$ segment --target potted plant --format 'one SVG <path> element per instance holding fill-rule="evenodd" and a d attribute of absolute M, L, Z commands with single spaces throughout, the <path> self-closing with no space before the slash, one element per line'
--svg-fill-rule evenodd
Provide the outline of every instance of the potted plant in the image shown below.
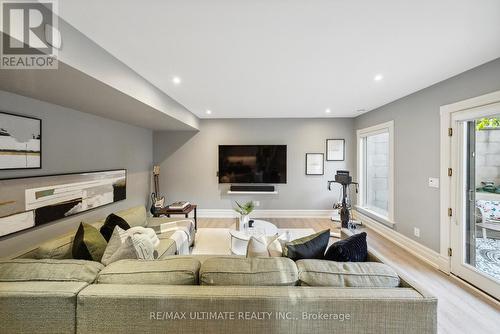
<path fill-rule="evenodd" d="M 241 230 L 241 229 L 244 225 L 248 223 L 249 219 L 249 214 L 254 210 L 255 206 L 252 200 L 245 203 L 241 204 L 236 201 L 235 202 L 237 206 L 234 209 L 240 216 L 237 226 L 237 230 Z"/>

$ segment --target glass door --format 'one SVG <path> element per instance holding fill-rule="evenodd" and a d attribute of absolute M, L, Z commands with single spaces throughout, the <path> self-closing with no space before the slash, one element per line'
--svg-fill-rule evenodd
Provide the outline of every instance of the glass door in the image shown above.
<path fill-rule="evenodd" d="M 452 273 L 460 277 L 496 298 L 500 298 L 500 114 L 483 115 L 474 117 L 474 113 L 470 112 L 461 115 L 462 119 L 455 119 L 456 138 L 452 152 L 456 173 L 454 178 L 456 198 L 456 220 L 452 227 Z"/>

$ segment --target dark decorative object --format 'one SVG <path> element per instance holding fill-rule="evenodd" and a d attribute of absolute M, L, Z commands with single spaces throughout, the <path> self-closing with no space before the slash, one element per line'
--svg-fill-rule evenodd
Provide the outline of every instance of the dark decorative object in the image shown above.
<path fill-rule="evenodd" d="M 306 175 L 324 175 L 324 154 L 322 153 L 306 153 Z"/>
<path fill-rule="evenodd" d="M 254 220 L 249 220 L 248 225 L 251 229 L 252 228 L 254 223 Z"/>
<path fill-rule="evenodd" d="M 78 259 L 96 261 L 100 262 L 103 254 L 107 245 L 107 242 L 97 229 L 91 225 L 85 223 L 81 223 L 75 235 L 72 248 L 72 254 L 74 259 Z"/>
<path fill-rule="evenodd" d="M 152 201 L 150 211 L 152 215 L 155 215 L 157 210 L 163 208 L 165 205 L 165 197 L 160 195 L 159 184 L 160 165 L 156 165 L 154 166 L 153 167 L 153 175 L 154 191 L 151 195 L 151 199 Z"/>
<path fill-rule="evenodd" d="M 41 176 L 0 180 L 0 236 L 6 235 L 48 223 L 112 203 L 126 199 L 126 170 L 116 170 Z"/>
<path fill-rule="evenodd" d="M 10 113 L 0 112 L 0 169 L 41 169 L 41 147 L 42 133 L 41 120 L 36 118 L 11 114 Z"/>
<path fill-rule="evenodd" d="M 120 228 L 124 230 L 128 230 L 131 226 L 122 218 L 114 214 L 110 214 L 106 219 L 104 225 L 100 228 L 100 232 L 108 243 L 110 239 L 114 230 L 115 226 L 119 226 Z"/>
<path fill-rule="evenodd" d="M 342 188 L 342 201 L 339 208 L 340 210 L 341 224 L 342 228 L 349 228 L 351 202 L 348 196 L 348 189 L 351 185 L 355 185 L 357 194 L 358 190 L 358 183 L 352 181 L 352 177 L 349 175 L 349 171 L 342 170 L 338 170 L 335 176 L 335 181 L 328 181 L 328 190 L 331 190 L 331 183 L 337 183 L 341 184 Z M 334 208 L 338 208 L 338 203 L 334 203 Z"/>
<path fill-rule="evenodd" d="M 257 184 L 268 183 L 272 184 L 283 183 L 287 183 L 287 145 L 219 145 L 218 155 L 219 161 L 217 175 L 220 183 Z"/>
<path fill-rule="evenodd" d="M 325 259 L 333 261 L 342 262 L 366 262 L 368 254 L 366 238 L 367 234 L 364 232 L 352 235 L 346 239 L 337 242 L 331 245 L 327 251 L 325 255 Z"/>
<path fill-rule="evenodd" d="M 323 259 L 328 243 L 330 236 L 330 230 L 326 230 L 301 238 L 286 243 L 283 252 L 283 256 L 287 257 L 295 261 L 302 259 Z"/>
<path fill-rule="evenodd" d="M 326 142 L 326 161 L 344 161 L 345 159 L 345 140 L 343 139 L 327 139 Z"/>

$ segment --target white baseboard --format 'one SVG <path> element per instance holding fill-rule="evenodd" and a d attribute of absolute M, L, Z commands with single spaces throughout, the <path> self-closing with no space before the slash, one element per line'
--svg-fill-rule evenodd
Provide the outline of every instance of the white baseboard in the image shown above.
<path fill-rule="evenodd" d="M 450 270 L 450 262 L 448 257 L 443 256 L 439 253 L 390 228 L 389 228 L 367 216 L 357 211 L 353 211 L 353 214 L 356 219 L 361 221 L 363 224 L 392 242 L 402 248 L 434 267 L 448 274 Z"/>
<path fill-rule="evenodd" d="M 333 210 L 254 210 L 250 215 L 251 218 L 329 218 L 334 215 L 337 216 L 337 212 Z M 199 209 L 198 212 L 198 217 L 207 218 L 237 218 L 239 215 L 231 209 Z"/>

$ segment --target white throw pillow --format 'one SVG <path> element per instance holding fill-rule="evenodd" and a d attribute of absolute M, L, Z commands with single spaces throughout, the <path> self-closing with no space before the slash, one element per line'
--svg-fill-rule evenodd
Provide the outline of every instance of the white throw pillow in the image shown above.
<path fill-rule="evenodd" d="M 116 226 L 106 248 L 101 261 L 105 266 L 113 262 L 124 259 L 135 259 L 154 260 L 154 247 L 150 236 L 146 234 L 136 233 L 126 231 L 117 226 Z"/>
<path fill-rule="evenodd" d="M 265 237 L 267 236 L 255 237 L 252 236 L 248 242 L 247 251 L 247 257 L 282 257 L 282 247 L 278 239 L 278 236 L 273 236 Z"/>

